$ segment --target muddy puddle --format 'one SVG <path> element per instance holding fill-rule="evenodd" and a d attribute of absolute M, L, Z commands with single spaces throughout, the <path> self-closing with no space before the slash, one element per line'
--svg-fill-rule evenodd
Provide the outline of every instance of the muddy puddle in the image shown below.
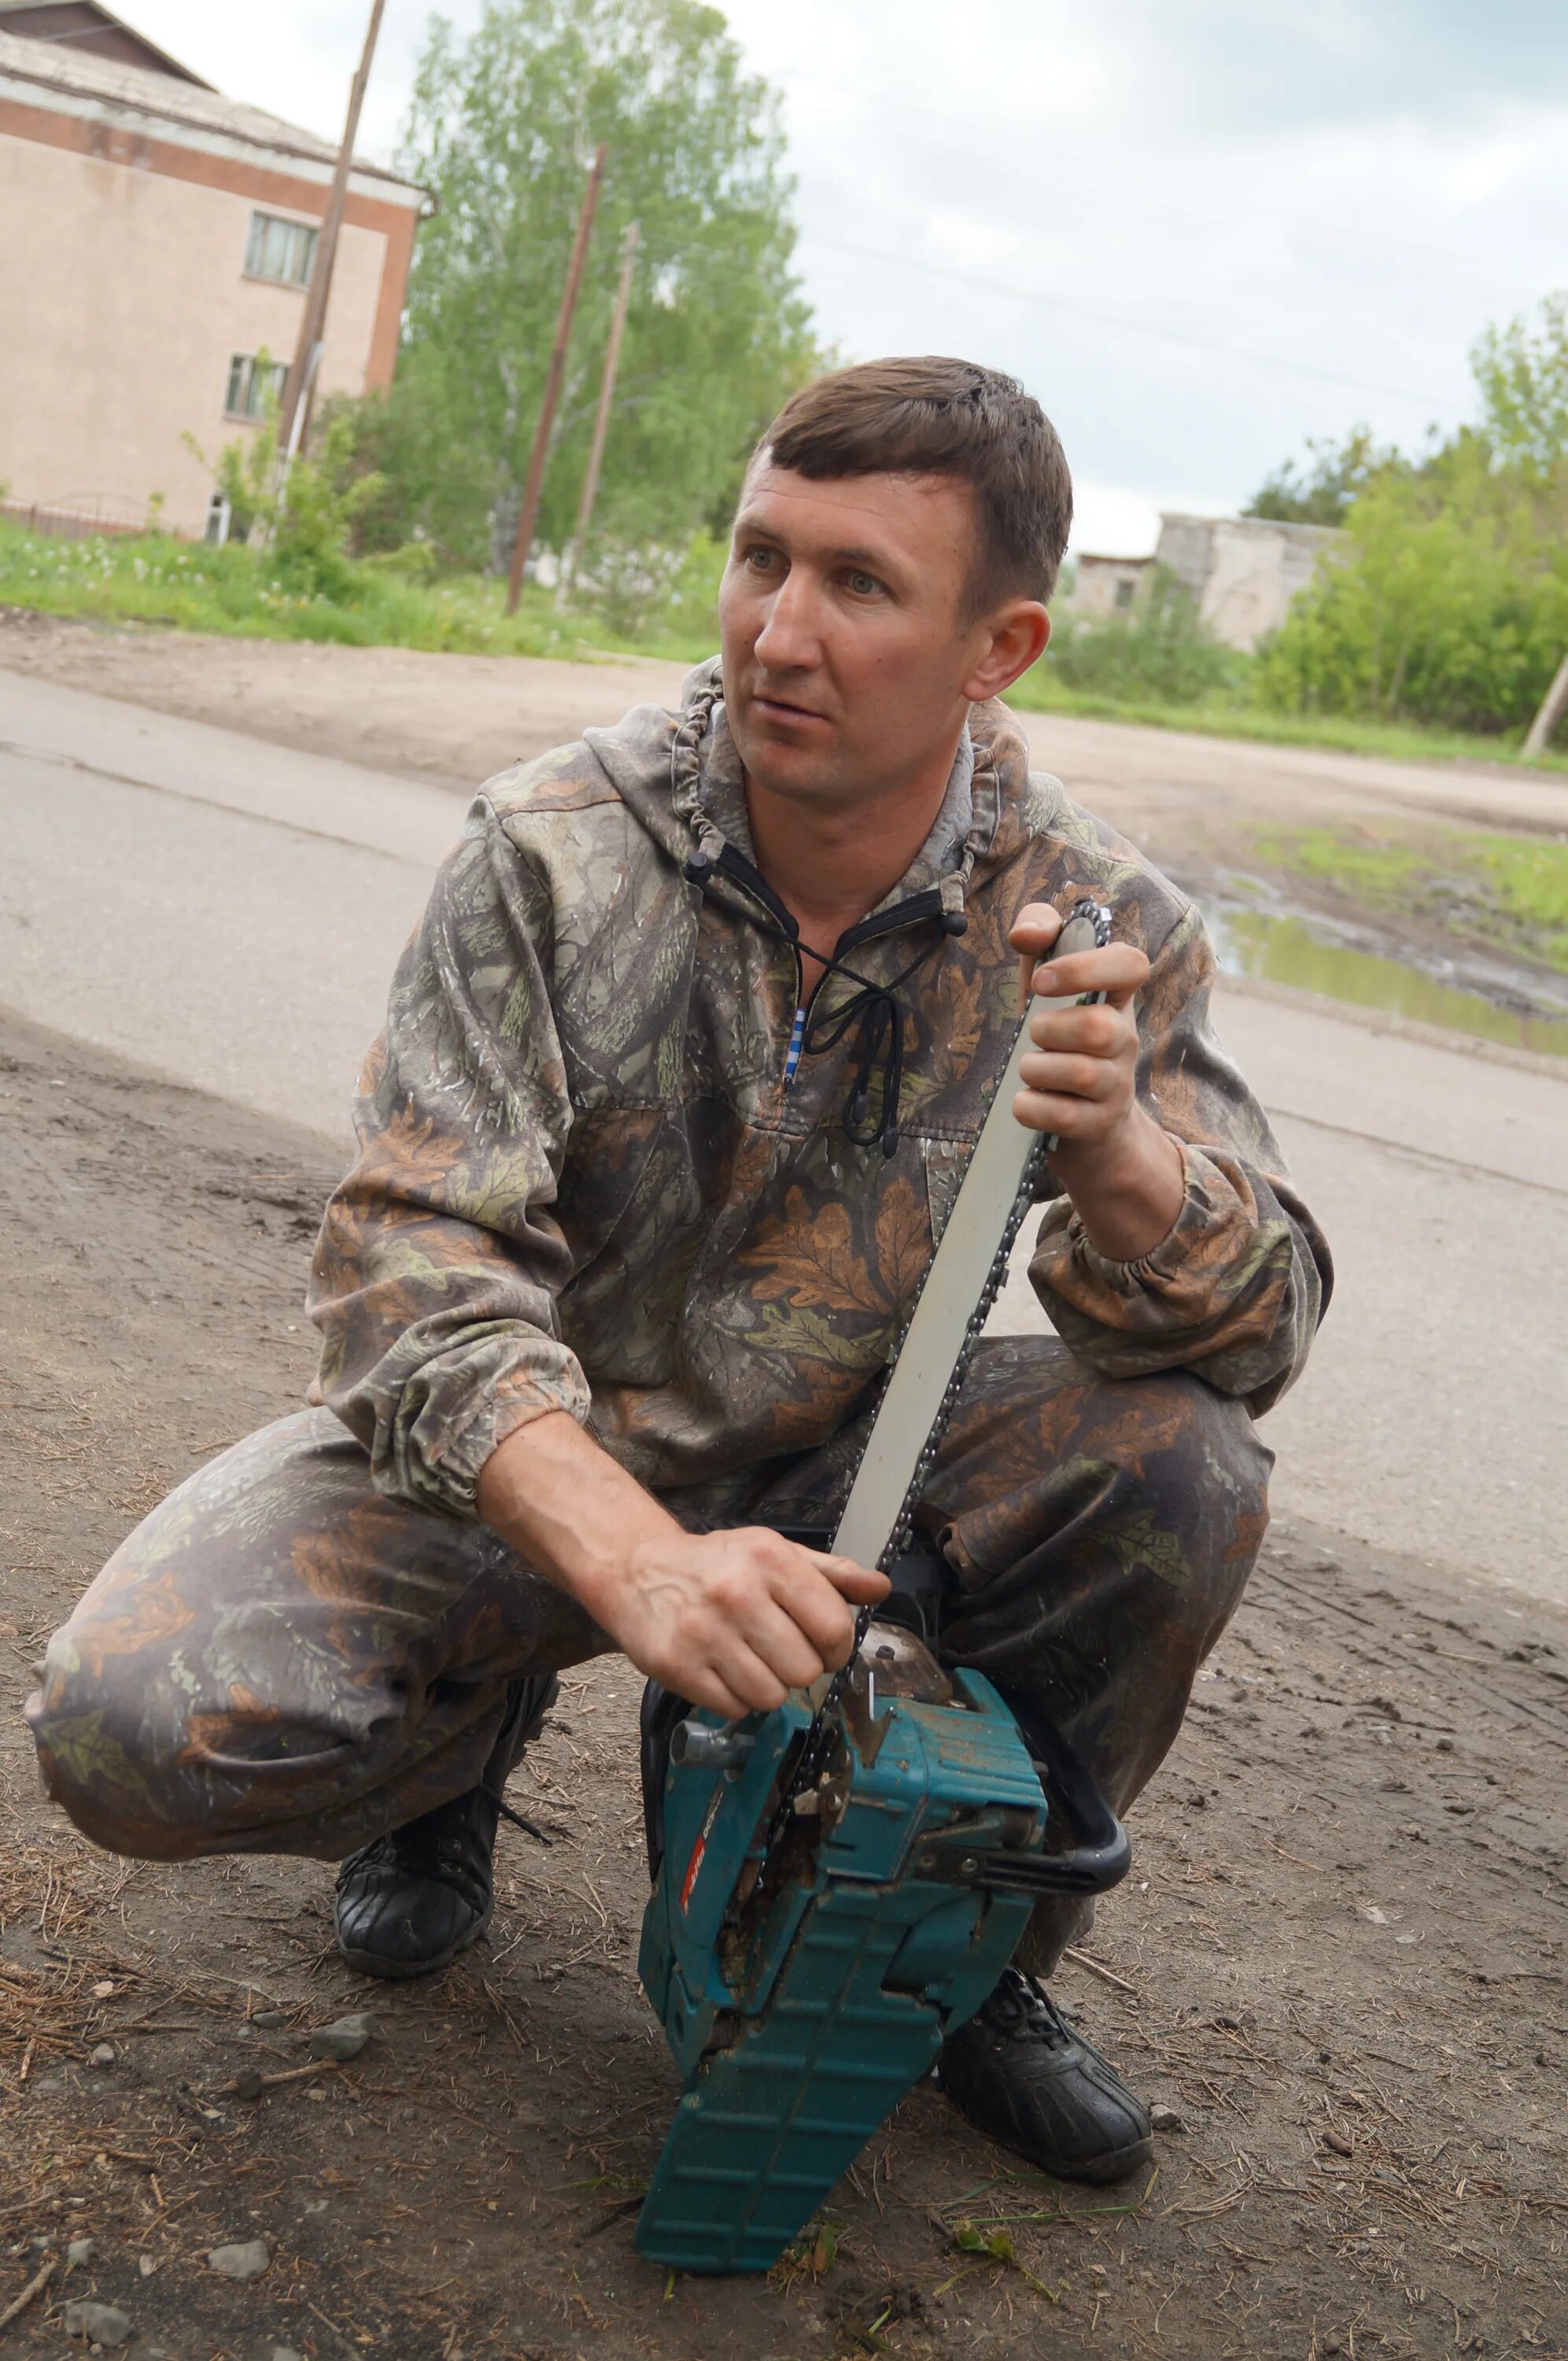
<path fill-rule="evenodd" d="M 1453 980 L 1424 967 L 1381 955 L 1327 923 L 1293 913 L 1206 900 L 1204 913 L 1225 972 L 1280 983 L 1499 1043 L 1568 1059 L 1568 984 L 1558 1011 L 1550 990 L 1534 977 L 1487 962 L 1486 969 L 1457 970 Z"/>

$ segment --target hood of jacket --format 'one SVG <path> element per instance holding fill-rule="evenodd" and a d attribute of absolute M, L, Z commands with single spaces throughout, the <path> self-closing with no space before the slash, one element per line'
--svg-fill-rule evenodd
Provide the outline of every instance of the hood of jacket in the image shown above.
<path fill-rule="evenodd" d="M 677 712 L 652 706 L 633 708 L 614 729 L 587 730 L 585 740 L 627 806 L 662 849 L 684 867 L 695 860 L 713 873 L 707 888 L 743 916 L 758 917 L 756 897 L 723 863 L 727 851 L 750 869 L 752 856 L 741 766 L 726 716 L 720 662 L 715 657 L 694 668 L 685 678 Z M 996 699 L 972 708 L 936 822 L 910 867 L 867 917 L 883 918 L 905 904 L 934 894 L 945 917 L 960 915 L 972 886 L 1006 863 L 1068 804 L 1057 781 L 1030 771 L 1028 742 L 1008 707 Z"/>

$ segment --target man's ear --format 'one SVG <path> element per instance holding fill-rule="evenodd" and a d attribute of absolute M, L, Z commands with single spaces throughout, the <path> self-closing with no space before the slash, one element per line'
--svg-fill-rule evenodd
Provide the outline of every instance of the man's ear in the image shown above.
<path fill-rule="evenodd" d="M 1046 607 L 1036 600 L 1018 598 L 1009 602 L 990 618 L 984 627 L 988 643 L 960 687 L 960 693 L 971 702 L 980 702 L 999 696 L 1042 655 L 1048 642 L 1051 627 Z"/>

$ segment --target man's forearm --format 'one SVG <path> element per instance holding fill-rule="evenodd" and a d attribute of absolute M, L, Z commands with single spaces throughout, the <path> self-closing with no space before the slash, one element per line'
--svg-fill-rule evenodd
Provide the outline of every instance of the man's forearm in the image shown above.
<path fill-rule="evenodd" d="M 477 1490 L 480 1516 L 530 1565 L 575 1598 L 641 1671 L 674 1692 L 731 1719 L 780 1705 L 790 1687 L 804 1687 L 847 1660 L 854 1636 L 854 1606 L 877 1602 L 887 1591 L 887 1578 L 757 1527 L 691 1535 L 567 1414 L 549 1411 L 508 1436 L 482 1467 Z"/>
<path fill-rule="evenodd" d="M 512 1432 L 490 1456 L 480 1472 L 476 1492 L 479 1515 L 525 1562 L 594 1613 L 596 1598 L 644 1543 L 666 1542 L 680 1533 L 674 1520 L 575 1419 L 562 1411 L 548 1411 Z"/>
<path fill-rule="evenodd" d="M 1180 1213 L 1186 1191 L 1184 1161 L 1179 1142 L 1140 1107 L 1135 1108 L 1124 1133 L 1107 1142 L 1062 1143 L 1051 1158 L 1052 1168 L 1067 1191 L 1091 1243 L 1113 1261 L 1134 1261 L 1153 1251 L 1169 1233 Z"/>

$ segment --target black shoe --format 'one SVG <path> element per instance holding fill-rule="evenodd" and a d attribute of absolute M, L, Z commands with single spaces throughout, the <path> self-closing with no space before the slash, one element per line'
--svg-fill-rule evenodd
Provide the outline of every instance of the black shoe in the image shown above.
<path fill-rule="evenodd" d="M 503 1804 L 500 1790 L 554 1702 L 559 1686 L 553 1675 L 511 1683 L 507 1717 L 479 1785 L 369 1843 L 342 1863 L 336 1882 L 335 1926 L 338 1949 L 346 1962 L 360 1972 L 389 1980 L 410 1980 L 445 1968 L 484 1935 L 493 1916 L 493 1855 L 499 1819 L 503 1814 L 538 1837 L 543 1834 Z"/>
<path fill-rule="evenodd" d="M 1147 2112 L 1104 2058 L 1068 2026 L 1039 1983 L 1010 1966 L 977 2015 L 945 2041 L 938 2062 L 941 2084 L 969 2122 L 1053 2177 L 1105 2185 L 1126 2179 L 1153 2157 L 1152 2125 Z"/>

